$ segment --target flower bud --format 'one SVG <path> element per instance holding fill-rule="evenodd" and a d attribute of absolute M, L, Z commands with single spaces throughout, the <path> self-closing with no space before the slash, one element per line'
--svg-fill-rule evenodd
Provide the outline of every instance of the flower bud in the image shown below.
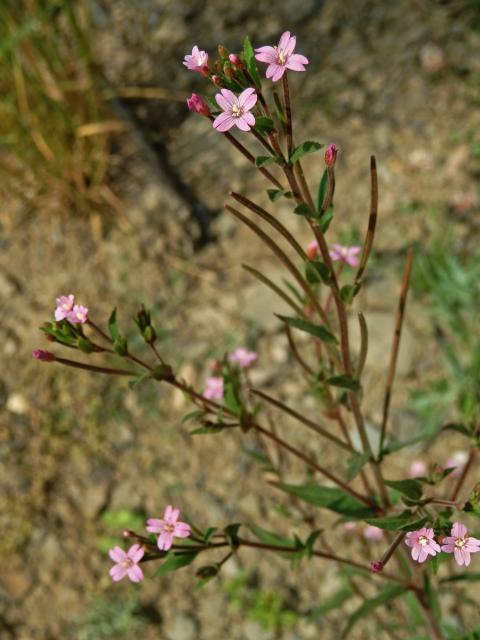
<path fill-rule="evenodd" d="M 380 561 L 372 561 L 370 564 L 370 568 L 372 573 L 378 573 L 382 572 L 384 566 L 382 562 Z"/>
<path fill-rule="evenodd" d="M 192 93 L 191 97 L 186 101 L 188 106 L 189 110 L 203 116 L 208 117 L 212 114 L 209 107 L 205 100 L 198 94 Z"/>
<path fill-rule="evenodd" d="M 235 71 L 229 63 L 226 63 L 224 66 L 223 71 L 224 75 L 228 78 L 230 79 L 234 79 L 236 74 Z"/>
<path fill-rule="evenodd" d="M 127 539 L 136 537 L 137 535 L 134 531 L 130 530 L 127 529 L 122 532 L 122 536 Z"/>
<path fill-rule="evenodd" d="M 218 45 L 218 47 L 217 49 L 220 57 L 223 58 L 223 59 L 228 57 L 229 55 L 229 53 L 227 49 L 222 45 Z"/>
<path fill-rule="evenodd" d="M 48 351 L 38 349 L 34 351 L 33 352 L 33 358 L 42 361 L 48 362 L 52 362 L 56 360 L 56 356 L 52 353 Z"/>
<path fill-rule="evenodd" d="M 241 68 L 243 65 L 240 58 L 237 54 L 233 54 L 233 53 L 228 56 L 229 61 L 234 65 Z"/>
<path fill-rule="evenodd" d="M 222 81 L 219 75 L 215 74 L 211 76 L 211 78 L 212 82 L 217 86 L 222 87 L 223 85 Z"/>
<path fill-rule="evenodd" d="M 331 168 L 335 165 L 338 149 L 337 145 L 333 143 L 329 145 L 328 146 L 325 152 L 325 163 L 327 167 L 327 168 Z"/>
<path fill-rule="evenodd" d="M 86 338 L 82 337 L 80 337 L 77 342 L 78 349 L 82 352 L 87 354 L 91 353 L 96 350 L 95 349 L 94 345 Z"/>

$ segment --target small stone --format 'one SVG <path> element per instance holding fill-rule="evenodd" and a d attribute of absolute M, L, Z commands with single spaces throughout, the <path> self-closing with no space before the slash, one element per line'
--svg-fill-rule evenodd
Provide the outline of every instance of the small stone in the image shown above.
<path fill-rule="evenodd" d="M 15 599 L 23 599 L 31 587 L 32 581 L 31 576 L 20 568 L 15 569 L 17 570 L 10 570 L 2 569 L 0 581 L 0 587 L 4 589 L 10 598 Z"/>
<path fill-rule="evenodd" d="M 28 403 L 26 399 L 22 394 L 18 393 L 11 393 L 8 397 L 6 404 L 7 410 L 14 414 L 23 415 L 27 413 L 29 407 Z"/>

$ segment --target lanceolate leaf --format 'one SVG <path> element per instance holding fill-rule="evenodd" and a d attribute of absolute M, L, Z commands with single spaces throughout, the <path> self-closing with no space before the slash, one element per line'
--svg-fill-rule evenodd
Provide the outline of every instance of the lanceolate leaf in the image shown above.
<path fill-rule="evenodd" d="M 311 209 L 306 203 L 302 203 L 295 207 L 296 208 L 292 211 L 297 215 L 299 215 L 310 218 L 315 218 L 316 216 L 316 212 Z"/>
<path fill-rule="evenodd" d="M 113 341 L 116 341 L 119 336 L 119 334 L 116 313 L 116 308 L 114 308 L 110 316 L 108 323 L 110 334 Z"/>
<path fill-rule="evenodd" d="M 321 325 L 314 324 L 302 319 L 291 317 L 282 316 L 277 314 L 277 317 L 291 326 L 299 330 L 310 334 L 325 342 L 334 343 L 338 341 L 333 334 Z"/>
<path fill-rule="evenodd" d="M 254 51 L 251 43 L 247 35 L 244 40 L 243 47 L 243 53 L 245 62 L 249 73 L 252 78 L 257 86 L 261 86 L 261 81 L 258 70 L 256 64 Z"/>
<path fill-rule="evenodd" d="M 303 547 L 294 540 L 275 533 L 269 532 L 255 525 L 248 525 L 248 527 L 253 534 L 262 542 L 266 544 L 288 547 L 294 549 L 303 550 Z M 283 552 L 277 552 L 283 557 L 290 559 L 295 555 L 292 552 L 287 551 Z"/>
<path fill-rule="evenodd" d="M 317 142 L 311 141 L 306 141 L 295 148 L 292 153 L 290 157 L 290 162 L 293 164 L 305 155 L 312 153 L 321 149 L 324 145 Z"/>
<path fill-rule="evenodd" d="M 417 480 L 413 479 L 404 479 L 406 480 L 393 481 L 385 480 L 385 484 L 390 487 L 397 491 L 408 498 L 415 500 L 419 500 L 422 496 L 422 487 L 421 483 Z"/>
<path fill-rule="evenodd" d="M 350 376 L 346 375 L 340 375 L 338 376 L 334 376 L 327 379 L 326 382 L 327 384 L 344 388 L 356 391 L 360 389 L 360 385 L 359 381 Z"/>
<path fill-rule="evenodd" d="M 360 501 L 349 495 L 339 488 L 321 486 L 312 484 L 302 485 L 292 485 L 279 483 L 273 486 L 275 486 L 284 491 L 316 506 L 326 508 L 342 515 L 345 515 L 352 519 L 361 519 L 374 516 L 373 511 Z"/>
<path fill-rule="evenodd" d="M 367 522 L 382 529 L 393 531 L 411 531 L 419 529 L 429 521 L 429 516 L 418 518 L 417 519 L 411 510 L 404 510 L 402 513 L 379 518 L 368 518 Z"/>
<path fill-rule="evenodd" d="M 197 555 L 198 551 L 189 551 L 180 554 L 170 552 L 166 559 L 155 573 L 156 577 L 172 571 L 175 571 L 192 563 L 195 559 Z"/>
<path fill-rule="evenodd" d="M 353 480 L 358 474 L 365 464 L 369 461 L 370 457 L 370 453 L 357 453 L 347 460 L 347 472 L 346 477 L 348 481 Z"/>
<path fill-rule="evenodd" d="M 275 128 L 273 120 L 267 117 L 259 116 L 261 117 L 256 117 L 255 122 L 255 128 L 261 132 L 261 133 L 266 132 L 272 131 Z"/>
<path fill-rule="evenodd" d="M 317 212 L 321 213 L 323 203 L 325 199 L 325 196 L 327 192 L 328 182 L 328 173 L 326 169 L 325 169 L 322 176 L 319 186 L 317 197 L 317 201 L 316 206 Z"/>
<path fill-rule="evenodd" d="M 272 162 L 279 162 L 280 158 L 279 158 L 275 156 L 259 156 L 255 158 L 255 163 L 257 167 L 262 167 Z"/>
<path fill-rule="evenodd" d="M 383 605 L 406 592 L 407 588 L 401 585 L 388 585 L 383 589 L 374 597 L 369 599 L 362 604 L 350 617 L 343 635 L 344 638 L 349 634 L 356 622 L 376 608 Z"/>
<path fill-rule="evenodd" d="M 345 587 L 337 591 L 334 595 L 327 599 L 321 604 L 313 608 L 308 614 L 308 618 L 316 620 L 331 611 L 340 607 L 349 599 L 354 595 L 353 589 L 350 587 Z"/>
<path fill-rule="evenodd" d="M 267 189 L 267 194 L 269 198 L 273 203 L 283 196 L 288 198 L 292 198 L 292 193 L 290 191 L 286 191 L 282 189 Z"/>

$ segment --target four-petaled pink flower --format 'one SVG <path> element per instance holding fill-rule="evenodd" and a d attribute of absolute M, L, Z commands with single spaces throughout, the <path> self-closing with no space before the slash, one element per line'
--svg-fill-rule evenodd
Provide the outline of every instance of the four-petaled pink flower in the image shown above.
<path fill-rule="evenodd" d="M 199 94 L 192 93 L 191 97 L 186 100 L 187 105 L 190 111 L 197 113 L 202 116 L 209 117 L 211 113 L 210 109 L 206 101 Z"/>
<path fill-rule="evenodd" d="M 441 550 L 447 553 L 454 553 L 455 560 L 460 565 L 468 566 L 471 563 L 470 554 L 475 553 L 480 551 L 480 540 L 467 535 L 467 529 L 462 523 L 454 523 L 451 530 L 451 535 L 443 539 L 442 543 Z"/>
<path fill-rule="evenodd" d="M 242 368 L 247 368 L 251 366 L 258 356 L 257 352 L 249 352 L 246 348 L 242 347 L 237 347 L 233 352 L 229 354 L 228 358 L 231 363 L 238 364 Z"/>
<path fill-rule="evenodd" d="M 208 72 L 208 54 L 204 51 L 200 51 L 197 45 L 195 45 L 192 50 L 192 53 L 185 55 L 183 63 L 189 70 L 196 71 L 204 74 Z"/>
<path fill-rule="evenodd" d="M 68 314 L 67 318 L 70 323 L 75 324 L 85 324 L 88 320 L 88 308 L 81 305 L 74 305 L 72 311 Z"/>
<path fill-rule="evenodd" d="M 56 307 L 54 315 L 56 321 L 60 321 L 67 318 L 70 313 L 73 309 L 74 305 L 74 295 L 70 294 L 69 295 L 56 298 Z"/>
<path fill-rule="evenodd" d="M 364 530 L 363 533 L 364 538 L 371 541 L 379 541 L 383 539 L 384 534 L 382 529 L 373 525 L 367 525 Z"/>
<path fill-rule="evenodd" d="M 296 37 L 290 35 L 289 30 L 283 33 L 277 46 L 265 46 L 255 49 L 255 58 L 260 61 L 268 64 L 266 72 L 266 77 L 271 78 L 274 83 L 279 80 L 287 69 L 295 71 L 305 71 L 305 65 L 309 63 L 308 59 L 302 55 L 293 53 L 296 45 Z"/>
<path fill-rule="evenodd" d="M 206 388 L 202 396 L 210 400 L 215 399 L 222 400 L 224 395 L 224 382 L 222 377 L 213 376 L 206 379 Z"/>
<path fill-rule="evenodd" d="M 336 243 L 332 243 L 330 251 L 331 260 L 335 261 L 340 260 L 353 267 L 357 267 L 359 264 L 359 258 L 356 256 L 361 252 L 361 247 L 357 246 L 347 247 Z"/>
<path fill-rule="evenodd" d="M 213 127 L 220 132 L 228 131 L 231 127 L 236 126 L 243 131 L 250 131 L 251 127 L 255 125 L 255 118 L 250 111 L 257 102 L 257 95 L 254 88 L 246 88 L 238 97 L 229 89 L 221 89 L 220 93 L 215 95 L 216 101 L 223 112 L 216 117 L 213 123 Z"/>
<path fill-rule="evenodd" d="M 159 534 L 157 541 L 158 549 L 167 551 L 171 548 L 174 537 L 187 538 L 191 532 L 190 526 L 186 523 L 178 522 L 178 518 L 180 510 L 169 505 L 165 509 L 163 519 L 158 519 L 152 518 L 147 521 L 147 531 L 154 533 Z"/>
<path fill-rule="evenodd" d="M 114 581 L 121 581 L 126 575 L 133 582 L 140 582 L 144 577 L 142 570 L 138 565 L 144 554 L 144 550 L 142 546 L 138 544 L 134 544 L 127 552 L 117 546 L 109 550 L 109 555 L 112 561 L 116 563 L 110 570 L 109 573 Z"/>
<path fill-rule="evenodd" d="M 412 548 L 411 556 L 417 562 L 422 563 L 427 559 L 428 555 L 434 556 L 441 551 L 439 544 L 434 539 L 434 530 L 431 528 L 423 528 L 419 530 L 408 532 L 406 535 L 405 543 Z"/>

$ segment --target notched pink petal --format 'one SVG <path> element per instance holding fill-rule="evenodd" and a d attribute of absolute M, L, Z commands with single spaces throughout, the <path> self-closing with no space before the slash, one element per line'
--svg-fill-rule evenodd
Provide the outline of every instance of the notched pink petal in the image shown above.
<path fill-rule="evenodd" d="M 289 31 L 285 31 L 281 36 L 278 45 L 278 49 L 280 49 L 285 50 L 287 47 L 291 39 L 291 36 Z"/>
<path fill-rule="evenodd" d="M 227 113 L 223 113 L 216 117 L 213 123 L 213 126 L 217 131 L 222 132 L 228 131 L 235 123 L 235 118 Z M 207 399 L 212 397 L 213 392 L 210 390 L 206 391 L 204 395 Z M 205 395 L 210 392 L 209 396 Z"/>
<path fill-rule="evenodd" d="M 231 107 L 232 107 L 237 104 L 237 97 L 231 90 L 225 89 L 221 89 L 221 92 L 220 92 L 225 99 Z"/>
<path fill-rule="evenodd" d="M 247 88 L 239 95 L 238 100 L 239 106 L 243 108 L 244 111 L 248 111 L 256 104 L 257 100 L 257 96 L 256 92 L 254 88 Z"/>
<path fill-rule="evenodd" d="M 249 114 L 244 114 L 244 115 L 240 117 L 235 119 L 235 124 L 240 130 L 245 131 L 247 132 L 251 130 L 251 127 L 245 117 L 245 116 Z"/>
<path fill-rule="evenodd" d="M 124 561 L 127 556 L 126 552 L 118 546 L 116 546 L 108 551 L 110 559 L 117 563 Z"/>
<path fill-rule="evenodd" d="M 127 570 L 127 574 L 129 578 L 132 582 L 138 583 L 144 579 L 144 575 L 142 569 L 137 565 L 128 568 Z"/>
<path fill-rule="evenodd" d="M 174 535 L 176 537 L 184 538 L 190 536 L 191 531 L 190 526 L 186 523 L 181 522 L 177 522 L 175 526 Z"/>
<path fill-rule="evenodd" d="M 165 523 L 164 520 L 151 518 L 152 519 L 147 520 L 147 524 L 146 528 L 148 532 L 155 533 L 160 533 L 163 529 Z"/>
<path fill-rule="evenodd" d="M 115 565 L 110 569 L 109 574 L 114 581 L 119 581 L 123 579 L 127 573 L 127 569 L 123 566 L 122 566 L 118 564 L 116 565 Z"/>
<path fill-rule="evenodd" d="M 128 552 L 128 556 L 134 563 L 138 563 L 143 557 L 145 552 L 143 547 L 141 545 L 137 544 L 131 547 Z"/>

